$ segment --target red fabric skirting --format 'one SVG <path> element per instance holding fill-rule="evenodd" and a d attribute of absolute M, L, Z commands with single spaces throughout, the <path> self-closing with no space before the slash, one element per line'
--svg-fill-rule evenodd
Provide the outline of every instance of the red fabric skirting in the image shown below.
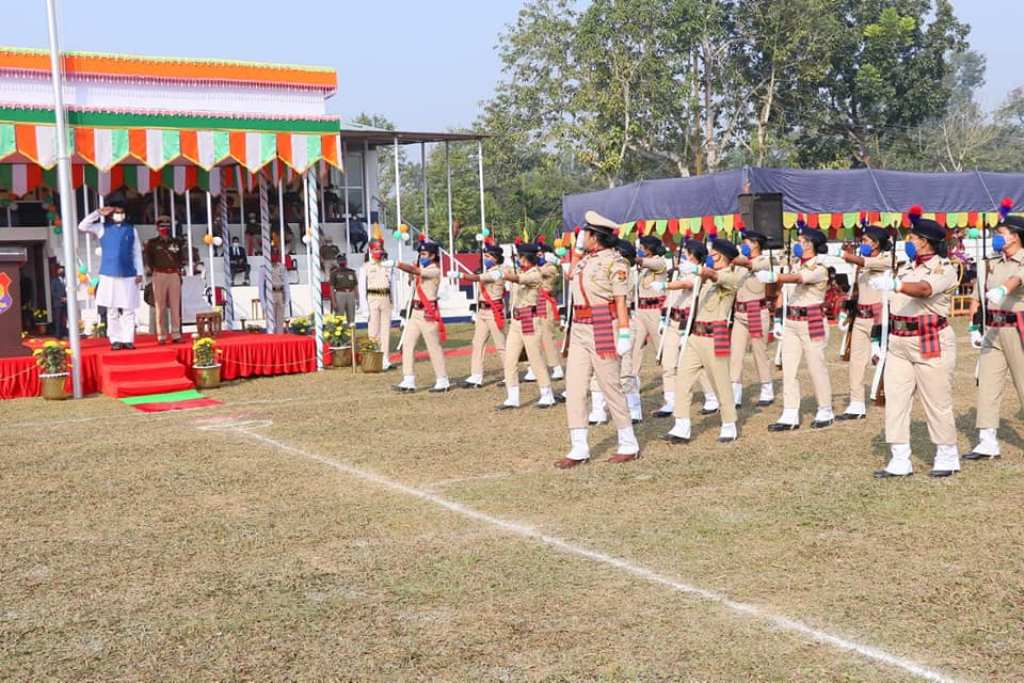
<path fill-rule="evenodd" d="M 38 396 L 41 390 L 41 383 L 39 377 L 39 370 L 34 358 L 30 356 L 8 358 L 0 358 L 0 399 L 5 399 Z"/>

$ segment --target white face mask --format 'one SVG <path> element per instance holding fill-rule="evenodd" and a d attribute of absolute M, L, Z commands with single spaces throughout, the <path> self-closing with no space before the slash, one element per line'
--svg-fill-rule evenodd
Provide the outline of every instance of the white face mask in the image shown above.
<path fill-rule="evenodd" d="M 121 223 L 125 220 L 126 216 L 124 212 L 114 212 L 112 215 L 112 219 L 114 223 Z"/>

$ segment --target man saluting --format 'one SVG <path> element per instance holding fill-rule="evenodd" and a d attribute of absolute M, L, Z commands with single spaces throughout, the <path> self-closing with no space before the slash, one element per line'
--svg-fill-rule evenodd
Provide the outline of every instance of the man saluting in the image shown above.
<path fill-rule="evenodd" d="M 96 293 L 97 306 L 107 308 L 107 331 L 113 350 L 134 349 L 136 311 L 140 302 L 139 286 L 142 282 L 143 264 L 141 242 L 133 224 L 127 221 L 125 208 L 122 202 L 111 201 L 109 205 L 87 215 L 79 224 L 79 231 L 93 234 L 97 239 L 101 249 L 100 280 Z"/>

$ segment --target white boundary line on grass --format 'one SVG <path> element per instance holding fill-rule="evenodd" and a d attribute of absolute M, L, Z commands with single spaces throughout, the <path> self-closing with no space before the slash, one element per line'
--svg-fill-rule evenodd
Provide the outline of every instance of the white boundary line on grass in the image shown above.
<path fill-rule="evenodd" d="M 916 662 L 887 652 L 877 647 L 845 638 L 751 604 L 732 600 L 722 593 L 683 582 L 658 573 L 642 566 L 541 532 L 534 528 L 484 513 L 433 493 L 416 488 L 367 470 L 281 442 L 250 430 L 269 425 L 269 420 L 235 422 L 228 418 L 222 421 L 196 427 L 205 431 L 232 431 L 260 442 L 268 446 L 312 460 L 369 483 L 437 506 L 481 523 L 493 526 L 517 536 L 538 542 L 566 553 L 612 567 L 644 580 L 721 605 L 734 612 L 763 621 L 779 629 L 796 633 L 813 641 L 826 644 L 843 651 L 856 653 L 867 659 L 901 669 L 923 679 L 940 683 L 953 683 L 954 679 Z"/>

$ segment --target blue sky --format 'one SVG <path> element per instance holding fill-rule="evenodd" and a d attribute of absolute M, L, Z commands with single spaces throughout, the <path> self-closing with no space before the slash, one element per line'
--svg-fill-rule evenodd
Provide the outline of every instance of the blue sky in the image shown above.
<path fill-rule="evenodd" d="M 340 91 L 329 108 L 347 118 L 364 111 L 383 114 L 407 130 L 440 130 L 471 124 L 501 73 L 495 46 L 499 32 L 515 19 L 522 0 L 440 1 L 427 2 L 295 0 L 277 3 L 178 0 L 172 3 L 143 3 L 112 0 L 61 0 L 64 49 L 123 52 L 170 56 L 218 57 L 245 60 L 332 65 L 339 71 Z M 1011 88 L 1024 84 L 1020 43 L 1012 34 L 1024 21 L 1024 0 L 952 0 L 960 17 L 972 25 L 971 43 L 988 58 L 987 83 L 981 97 L 986 108 L 997 106 Z M 7 4 L 0 28 L 0 44 L 27 47 L 46 47 L 47 41 L 44 0 L 21 0 Z"/>

